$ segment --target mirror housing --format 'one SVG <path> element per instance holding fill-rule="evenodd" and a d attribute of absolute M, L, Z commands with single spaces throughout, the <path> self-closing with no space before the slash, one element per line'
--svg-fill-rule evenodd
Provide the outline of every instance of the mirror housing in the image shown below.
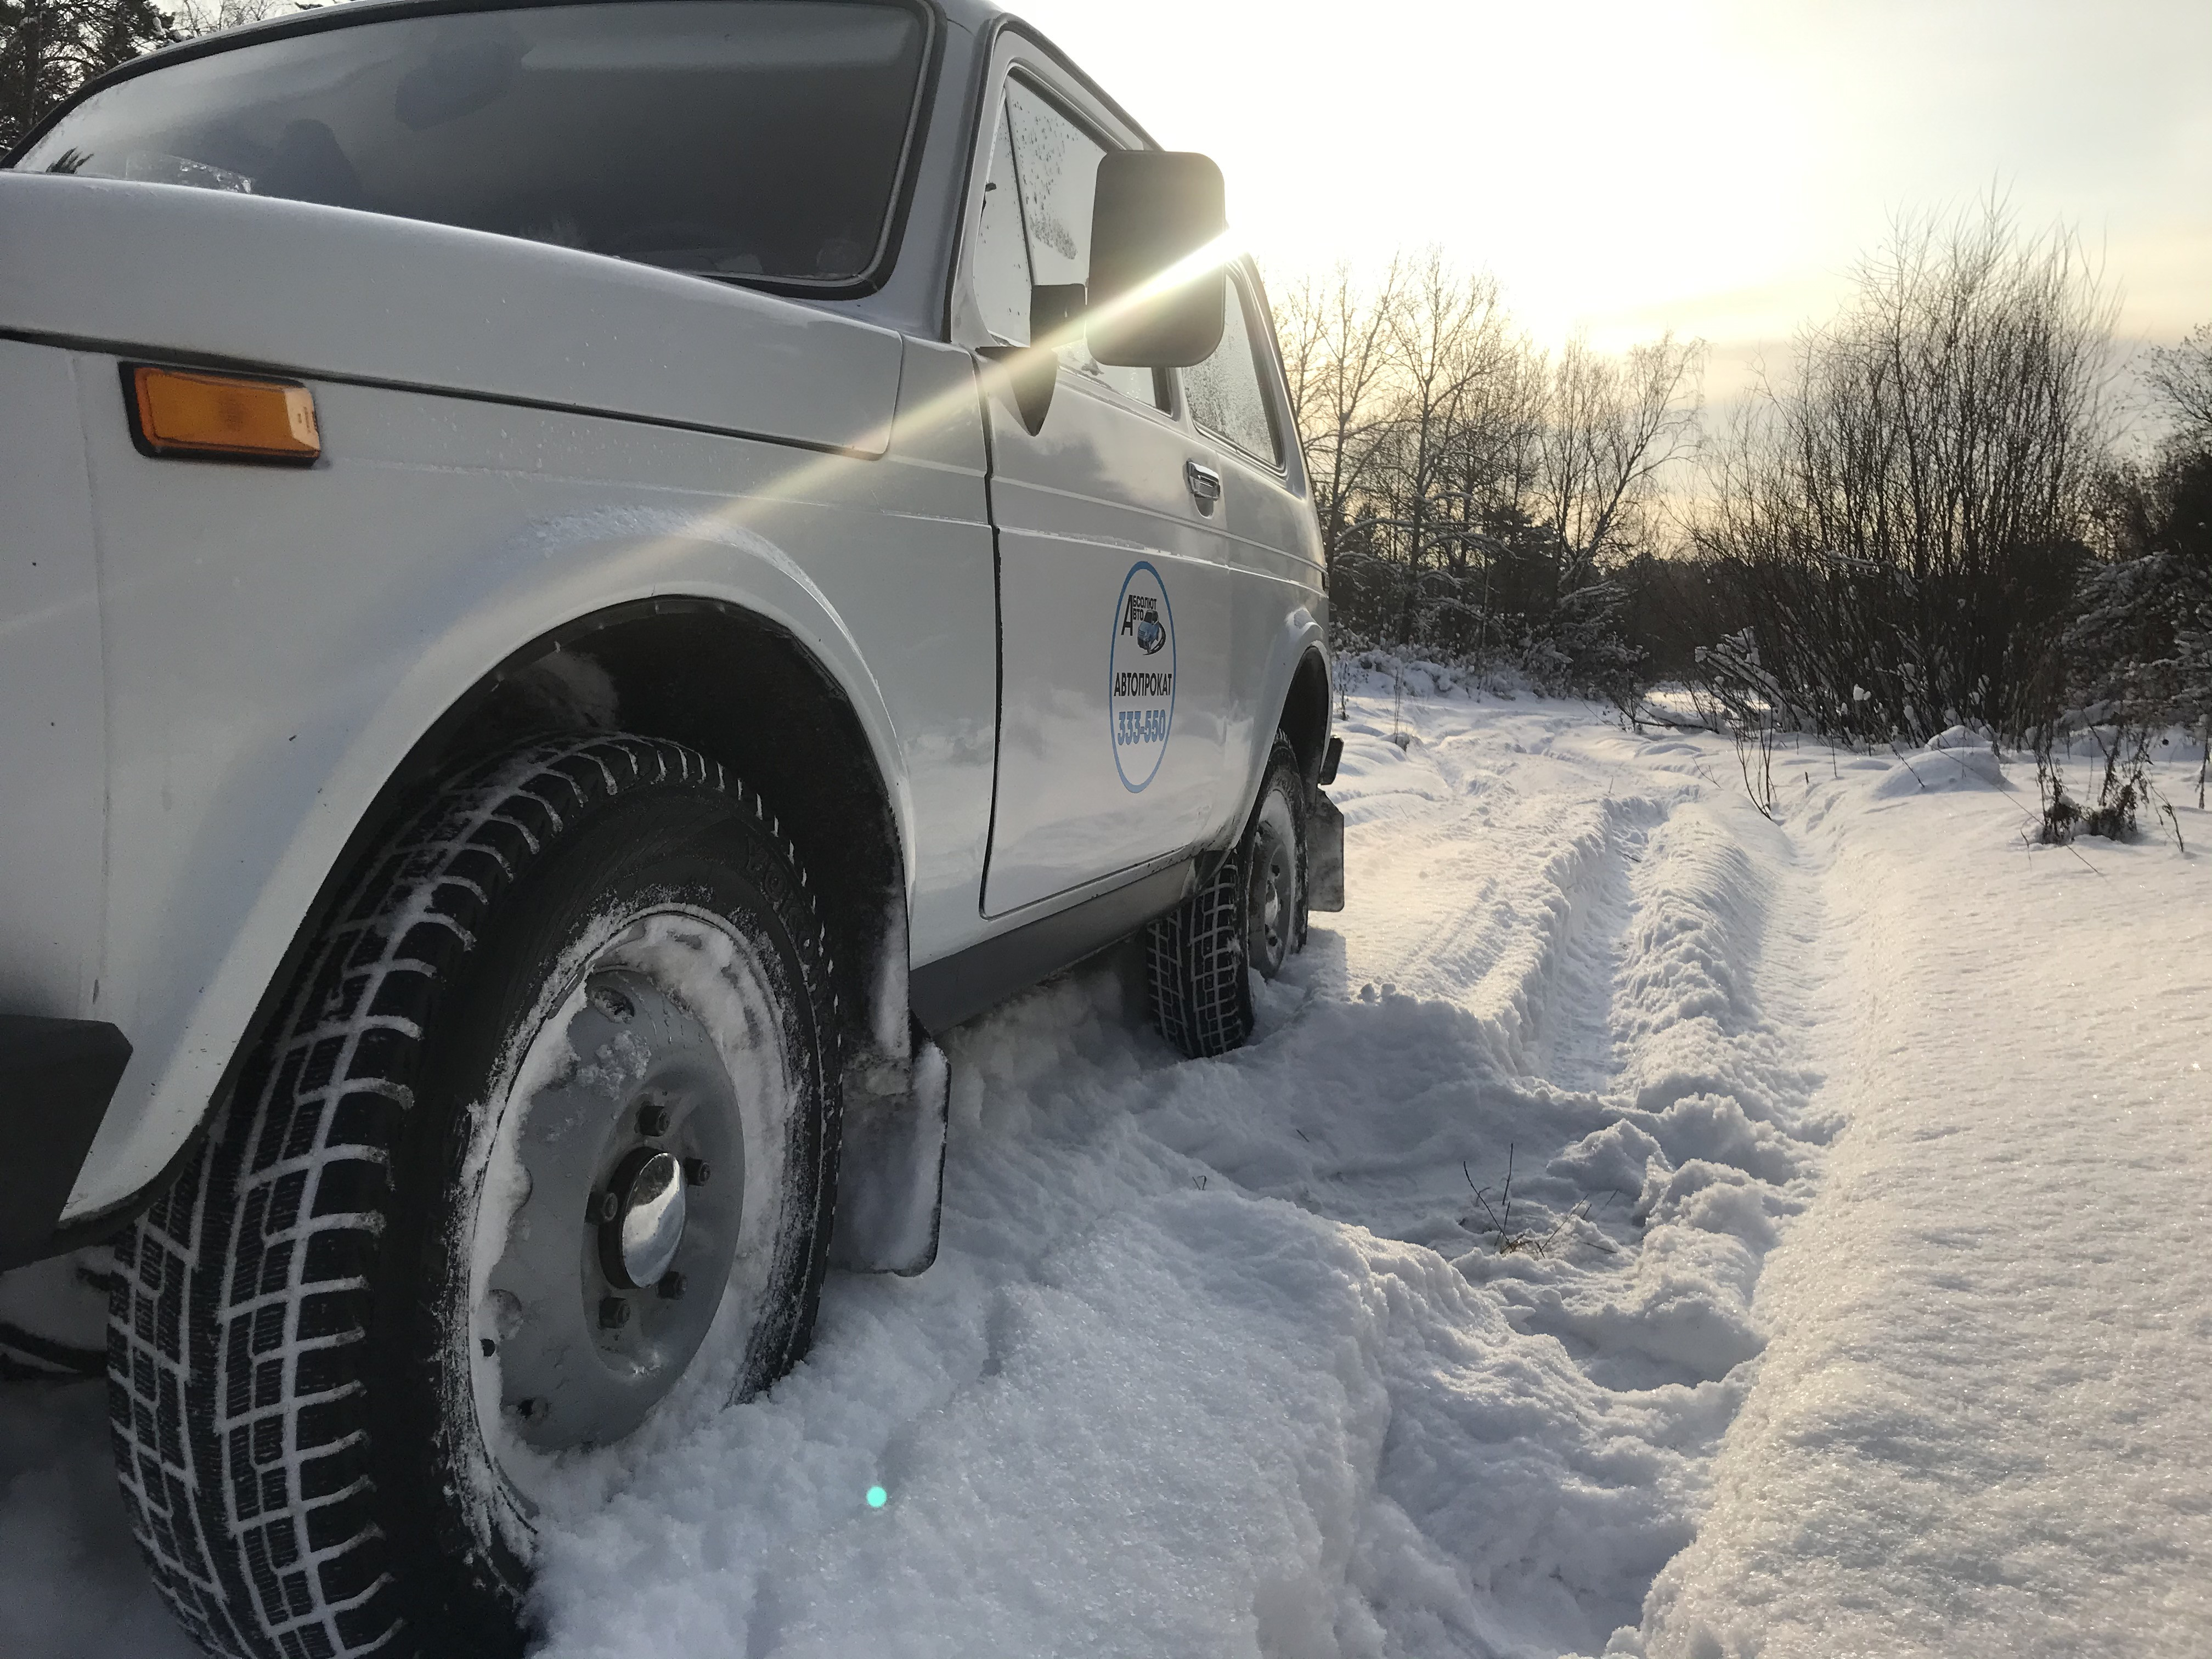
<path fill-rule="evenodd" d="M 1032 343 L 1065 344 L 1079 337 L 1073 331 L 1082 318 L 1088 303 L 1086 285 L 1079 284 L 1034 284 L 1031 289 L 1030 312 L 1030 338 Z M 1065 339 L 1054 339 L 1050 337 L 1066 333 Z"/>
<path fill-rule="evenodd" d="M 995 345 L 980 348 L 980 355 L 994 365 L 994 375 L 1012 400 L 1025 429 L 1034 437 L 1041 432 L 1053 401 L 1060 364 L 1054 345 L 1072 342 L 1087 302 L 1084 284 L 1033 284 L 1030 308 L 1030 341 L 1026 346 Z"/>
<path fill-rule="evenodd" d="M 1176 368 L 1202 363 L 1218 349 L 1223 334 L 1227 288 L 1225 272 L 1218 267 L 1166 289 L 1132 299 L 1164 271 L 1219 238 L 1227 229 L 1224 180 L 1218 168 L 1208 157 L 1195 153 L 1127 150 L 1108 152 L 1100 161 L 1095 186 L 1088 333 L 1091 353 L 1103 365 Z"/>
<path fill-rule="evenodd" d="M 993 345 L 978 348 L 978 355 L 992 366 L 986 374 L 986 385 L 1010 398 L 1025 430 L 1033 437 L 1042 431 L 1054 398 L 1060 364 L 1056 353 L 1043 345 Z"/>

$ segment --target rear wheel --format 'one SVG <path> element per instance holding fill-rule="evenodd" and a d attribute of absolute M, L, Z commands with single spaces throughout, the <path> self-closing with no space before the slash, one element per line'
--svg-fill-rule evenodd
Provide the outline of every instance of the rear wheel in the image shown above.
<path fill-rule="evenodd" d="M 1303 786 L 1292 750 L 1279 738 L 1245 840 L 1243 857 L 1245 897 L 1244 931 L 1249 964 L 1268 980 L 1277 978 L 1291 956 L 1304 947 L 1306 930 L 1306 894 Z"/>
<path fill-rule="evenodd" d="M 836 1173 L 838 1103 L 828 942 L 793 851 L 759 800 L 695 751 L 650 738 L 605 737 L 533 746 L 456 789 L 394 847 L 313 953 L 291 1012 L 216 1120 L 194 1166 L 119 1247 L 109 1346 L 112 1425 L 125 1503 L 157 1582 L 185 1626 L 213 1652 L 244 1656 L 517 1652 L 539 1503 L 554 1456 L 611 1444 L 673 1401 L 743 1397 L 780 1377 L 805 1352 L 818 1296 Z"/>
<path fill-rule="evenodd" d="M 1155 1024 L 1170 1043 L 1193 1058 L 1220 1054 L 1243 1045 L 1254 1029 L 1255 1013 L 1249 971 L 1273 980 L 1305 941 L 1306 919 L 1304 786 L 1291 745 L 1278 736 L 1257 801 L 1239 844 L 1200 891 L 1152 926 L 1148 940 L 1149 999 Z"/>

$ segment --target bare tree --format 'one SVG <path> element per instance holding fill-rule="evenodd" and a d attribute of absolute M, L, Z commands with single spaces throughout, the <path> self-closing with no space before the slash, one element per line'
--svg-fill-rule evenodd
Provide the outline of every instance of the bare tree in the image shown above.
<path fill-rule="evenodd" d="M 1341 264 L 1325 281 L 1301 280 L 1278 310 L 1289 387 L 1328 561 L 1333 564 L 1363 487 L 1377 437 L 1388 423 L 1386 395 L 1392 362 L 1393 319 L 1401 303 L 1401 262 L 1394 258 L 1373 294 L 1363 292 Z"/>
<path fill-rule="evenodd" d="M 313 5 L 297 3 L 297 0 L 177 0 L 173 22 L 180 36 L 195 38 L 264 21 L 271 16 L 316 8 Z"/>
<path fill-rule="evenodd" d="M 1796 703 L 1795 716 L 1820 730 L 1858 737 L 1926 736 L 1960 719 L 2016 730 L 2051 629 L 2082 563 L 2093 487 L 2109 437 L 2103 397 L 2112 305 L 2071 232 L 2024 238 L 1999 203 L 1954 219 L 1901 222 L 1887 246 L 1856 272 L 1856 294 L 1833 319 L 1800 333 L 1792 382 L 1772 387 L 1721 447 L 1695 538 L 1743 611 L 1713 637 L 1749 623 L 1762 671 Z"/>
<path fill-rule="evenodd" d="M 1540 473 L 1547 522 L 1556 526 L 1567 559 L 1561 580 L 1571 584 L 1586 580 L 1609 559 L 1644 550 L 1651 538 L 1648 516 L 1668 471 L 1694 451 L 1699 430 L 1702 342 L 1678 343 L 1670 331 L 1615 360 L 1598 356 L 1580 338 L 1568 343 L 1552 374 L 1540 444 Z"/>
<path fill-rule="evenodd" d="M 1600 575 L 1658 539 L 1656 510 L 1666 472 L 1695 440 L 1699 348 L 1666 338 L 1616 362 L 1576 345 L 1557 364 L 1515 328 L 1492 276 L 1459 272 L 1435 252 L 1396 258 L 1371 289 L 1343 270 L 1290 289 L 1280 315 L 1286 371 L 1330 565 L 1335 614 L 1351 635 L 1491 660 L 1503 654 L 1547 682 L 1596 684 L 1585 672 L 1600 660 L 1617 670 L 1638 655 L 1617 637 L 1626 595 Z"/>
<path fill-rule="evenodd" d="M 1451 570 L 1470 537 L 1480 533 L 1471 522 L 1468 492 L 1452 488 L 1463 477 L 1463 454 L 1489 391 L 1514 382 L 1521 346 L 1504 308 L 1496 279 L 1486 272 L 1463 276 L 1432 249 L 1411 264 L 1404 277 L 1400 303 L 1386 313 L 1393 397 L 1391 414 L 1380 435 L 1368 484 L 1373 500 L 1367 520 L 1397 577 L 1394 633 L 1401 640 L 1417 639 L 1424 604 L 1464 607 L 1463 598 L 1425 580 L 1433 567 Z"/>
<path fill-rule="evenodd" d="M 2200 325 L 2177 347 L 2157 351 L 2148 379 L 2167 406 L 2167 412 L 2177 422 L 2183 441 L 2212 448 L 2212 322 Z"/>

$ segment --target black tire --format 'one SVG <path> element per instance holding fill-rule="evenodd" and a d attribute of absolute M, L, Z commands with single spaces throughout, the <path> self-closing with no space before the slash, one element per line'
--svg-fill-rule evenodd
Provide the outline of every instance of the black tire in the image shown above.
<path fill-rule="evenodd" d="M 1147 958 L 1151 1010 L 1155 1026 L 1170 1043 L 1191 1059 L 1218 1055 L 1238 1048 L 1250 1037 L 1255 1019 L 1249 973 L 1256 969 L 1273 979 L 1289 956 L 1303 947 L 1306 929 L 1304 787 L 1293 749 L 1278 735 L 1256 802 L 1237 847 L 1200 890 L 1150 927 Z M 1279 931 L 1269 948 L 1267 920 L 1255 895 L 1271 870 L 1286 875 L 1294 888 L 1277 909 Z M 1267 833 L 1280 819 L 1287 822 L 1288 847 L 1273 845 Z M 1285 872 L 1279 860 L 1286 854 L 1290 867 Z"/>
<path fill-rule="evenodd" d="M 530 1546 L 526 1504 L 483 1498 L 480 1474 L 496 1461 L 469 1382 L 477 1343 L 462 1317 L 489 1122 L 508 1109 L 489 1091 L 533 1019 L 546 1027 L 562 970 L 581 987 L 578 941 L 627 903 L 702 912 L 757 953 L 793 1080 L 778 1206 L 759 1224 L 772 1236 L 741 1376 L 755 1389 L 784 1374 L 808 1346 L 821 1282 L 836 1181 L 840 1097 L 829 941 L 793 851 L 757 797 L 698 753 L 659 739 L 612 736 L 545 740 L 484 769 L 451 790 L 389 848 L 309 956 L 290 1007 L 214 1120 L 191 1167 L 120 1243 L 109 1334 L 111 1419 L 118 1475 L 133 1528 L 160 1589 L 187 1629 L 210 1652 L 252 1659 L 354 1655 L 473 1656 L 520 1652 Z"/>

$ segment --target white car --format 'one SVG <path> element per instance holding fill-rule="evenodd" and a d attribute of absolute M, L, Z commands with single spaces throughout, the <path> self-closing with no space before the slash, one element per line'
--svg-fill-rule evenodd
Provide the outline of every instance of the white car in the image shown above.
<path fill-rule="evenodd" d="M 644 0 L 512 7 L 461 0 L 366 0 L 170 48 L 107 75 L 43 124 L 0 171 L 0 1267 L 113 1241 L 107 1364 L 122 1489 L 161 1589 L 210 1650 L 240 1656 L 513 1651 L 550 1460 L 611 1444 L 684 1389 L 761 1390 L 805 1351 L 825 1264 L 916 1273 L 934 1256 L 947 1080 L 933 1036 L 1099 949 L 1146 929 L 1154 1018 L 1187 1054 L 1219 1054 L 1251 1030 L 1251 972 L 1273 975 L 1341 891 L 1322 554 L 1258 276 L 1225 251 L 1221 176 L 1204 157 L 1168 153 L 1036 33 L 970 0 Z"/>

